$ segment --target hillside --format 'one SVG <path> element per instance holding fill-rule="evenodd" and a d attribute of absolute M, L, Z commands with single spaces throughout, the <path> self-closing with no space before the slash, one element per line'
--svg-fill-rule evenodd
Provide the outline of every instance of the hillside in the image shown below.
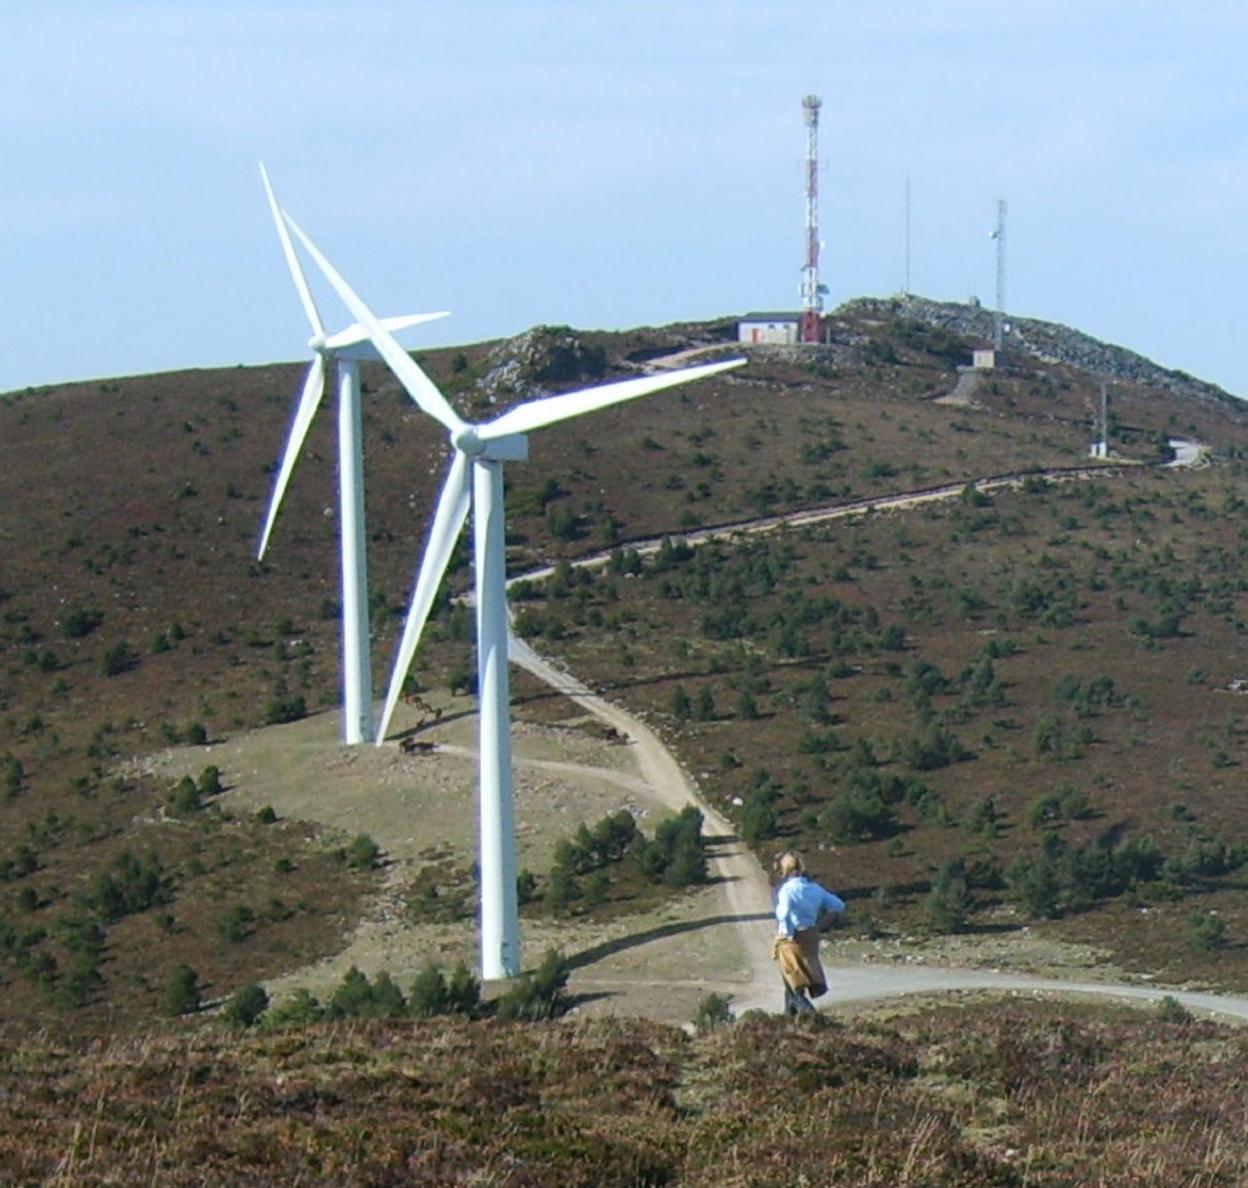
<path fill-rule="evenodd" d="M 1105 353 L 1013 352 L 964 405 L 943 404 L 981 331 L 973 320 L 950 329 L 888 303 L 852 303 L 830 319 L 832 344 L 814 351 L 755 348 L 744 371 L 535 435 L 529 465 L 509 468 L 509 563 L 514 573 L 618 547 L 613 561 L 584 582 L 564 566 L 552 582 L 519 592 L 520 629 L 583 677 L 659 724 L 709 798 L 735 818 L 763 858 L 796 841 L 852 899 L 867 939 L 921 928 L 992 933 L 1034 928 L 1106 949 L 1117 961 L 1166 978 L 1247 987 L 1242 785 L 1244 703 L 1234 691 L 1244 623 L 1243 464 L 1248 418 L 1237 400 Z M 0 397 L 0 621 L 3 911 L 0 998 L 9 1019 L 54 1016 L 67 1029 L 140 1026 L 156 1014 L 171 971 L 188 962 L 222 993 L 332 951 L 383 875 L 339 837 L 297 820 L 234 812 L 211 784 L 182 793 L 125 761 L 183 742 L 220 739 L 337 703 L 337 573 L 332 416 L 319 417 L 264 565 L 253 549 L 301 367 L 297 364 L 117 379 Z M 380 368 L 367 370 L 365 408 L 375 675 L 381 685 L 445 458 L 440 437 Z M 727 341 L 728 322 L 607 334 L 537 330 L 519 340 L 431 352 L 422 361 L 463 409 L 500 409 L 516 394 L 625 374 L 668 352 Z M 1032 476 L 1015 490 L 972 491 L 940 505 L 632 558 L 628 542 L 1004 475 Z M 462 681 L 464 614 L 447 604 L 421 657 L 419 682 L 435 690 Z M 1115 460 L 1094 476 L 1058 484 L 1052 471 L 1088 472 L 1089 417 L 1103 378 L 1112 378 Z M 1161 470 L 1171 436 L 1208 444 L 1213 464 L 1195 471 Z M 568 707 L 530 697 L 518 681 L 519 714 L 555 721 Z M 955 911 L 937 920 L 928 901 L 938 883 Z M 221 944 L 230 909 L 244 942 Z"/>

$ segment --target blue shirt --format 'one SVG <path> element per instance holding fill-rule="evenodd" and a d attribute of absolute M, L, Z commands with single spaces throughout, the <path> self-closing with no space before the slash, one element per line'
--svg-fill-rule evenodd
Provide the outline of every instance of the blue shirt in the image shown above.
<path fill-rule="evenodd" d="M 836 895 L 801 874 L 786 879 L 779 889 L 776 901 L 775 914 L 778 921 L 778 932 L 780 936 L 791 937 L 797 932 L 813 928 L 821 915 L 828 911 L 840 915 L 846 911 L 845 903 Z"/>

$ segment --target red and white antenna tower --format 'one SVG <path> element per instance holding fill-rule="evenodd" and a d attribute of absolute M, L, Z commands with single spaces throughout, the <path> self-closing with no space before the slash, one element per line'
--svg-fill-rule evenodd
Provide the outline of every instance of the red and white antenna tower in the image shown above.
<path fill-rule="evenodd" d="M 819 282 L 818 261 L 820 244 L 818 226 L 818 127 L 821 99 L 814 95 L 806 95 L 802 102 L 807 134 L 806 178 L 806 256 L 801 286 L 802 307 L 801 342 L 819 343 L 821 336 L 822 289 Z"/>

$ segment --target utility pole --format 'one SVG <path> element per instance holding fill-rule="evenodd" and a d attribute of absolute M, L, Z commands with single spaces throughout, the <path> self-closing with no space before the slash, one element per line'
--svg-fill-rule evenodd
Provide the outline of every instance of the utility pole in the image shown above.
<path fill-rule="evenodd" d="M 821 99 L 814 95 L 806 95 L 802 102 L 807 135 L 806 172 L 806 256 L 801 285 L 802 308 L 801 341 L 805 343 L 819 343 L 821 335 L 822 289 L 819 282 L 818 265 L 820 244 L 818 226 L 818 127 Z"/>

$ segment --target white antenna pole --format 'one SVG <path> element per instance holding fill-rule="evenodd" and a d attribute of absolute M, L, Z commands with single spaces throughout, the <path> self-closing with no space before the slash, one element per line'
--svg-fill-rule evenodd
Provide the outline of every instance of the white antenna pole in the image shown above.
<path fill-rule="evenodd" d="M 906 285 L 902 291 L 908 298 L 910 294 L 910 176 L 907 172 L 906 177 Z"/>
<path fill-rule="evenodd" d="M 1002 350 L 1004 333 L 1005 270 L 1006 219 L 1007 207 L 1005 199 L 999 199 L 997 205 L 997 222 L 992 236 L 996 241 L 996 304 L 994 322 L 994 346 L 997 351 Z"/>

